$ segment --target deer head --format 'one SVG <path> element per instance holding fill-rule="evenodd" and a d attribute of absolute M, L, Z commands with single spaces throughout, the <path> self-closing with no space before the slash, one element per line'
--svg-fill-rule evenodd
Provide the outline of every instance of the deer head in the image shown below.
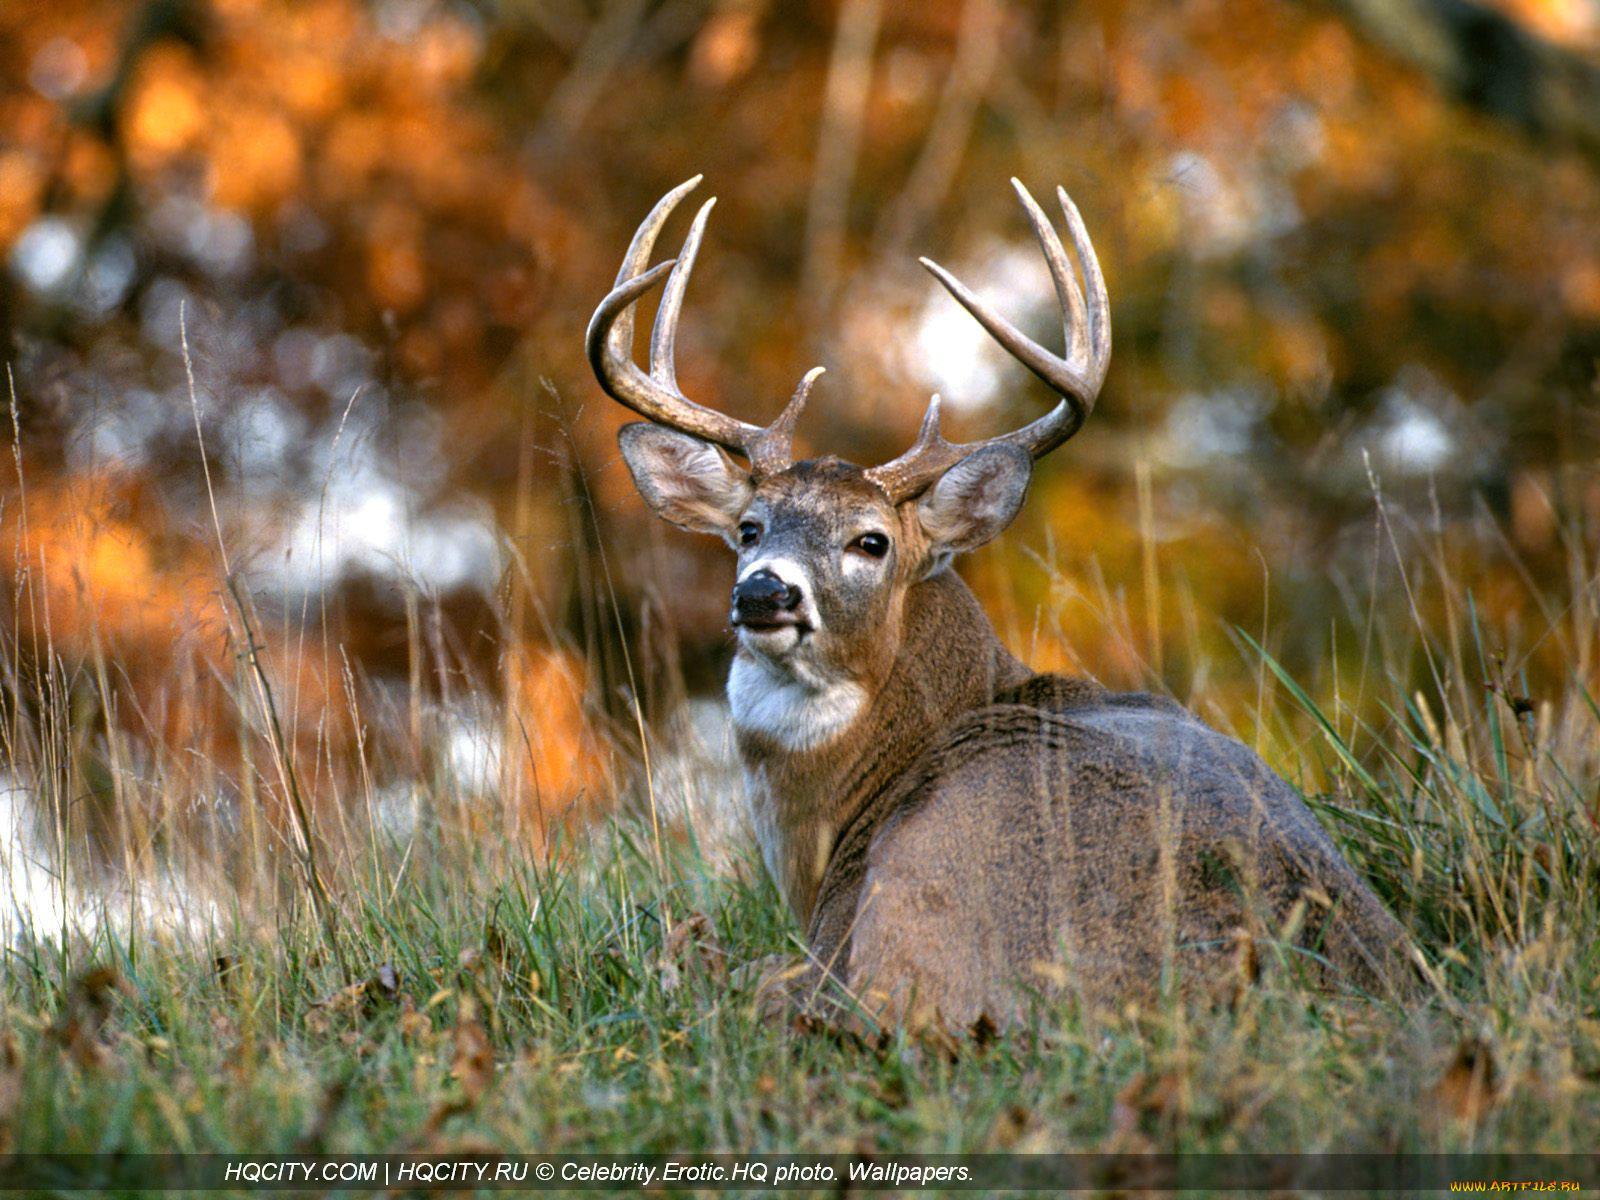
<path fill-rule="evenodd" d="M 1081 287 L 1060 238 L 1026 188 L 1012 180 L 1049 266 L 1065 327 L 1065 356 L 1056 356 L 1026 337 L 943 268 L 925 258 L 920 261 L 1008 352 L 1061 395 L 1052 411 L 1014 432 L 971 444 L 953 444 L 940 433 L 939 397 L 933 396 L 913 447 L 894 461 L 867 470 L 831 457 L 795 463 L 792 449 L 795 426 L 820 368 L 808 372 L 776 420 L 766 427 L 748 424 L 688 400 L 677 384 L 673 352 L 683 298 L 714 198 L 700 207 L 677 258 L 649 268 L 650 251 L 673 209 L 699 182 L 698 176 L 667 193 L 638 227 L 612 290 L 595 311 L 586 338 L 588 357 L 604 390 L 650 422 L 627 425 L 620 433 L 621 451 L 643 498 L 658 515 L 681 528 L 722 536 L 739 555 L 730 616 L 741 646 L 765 672 L 815 693 L 869 694 L 896 655 L 903 599 L 910 588 L 943 570 L 954 554 L 983 545 L 1010 524 L 1024 498 L 1033 462 L 1074 435 L 1086 420 L 1106 373 L 1110 352 L 1110 313 L 1102 274 L 1079 213 L 1063 189 L 1056 191 L 1084 278 Z M 648 372 L 633 362 L 634 304 L 665 278 L 665 287 L 650 341 Z"/>

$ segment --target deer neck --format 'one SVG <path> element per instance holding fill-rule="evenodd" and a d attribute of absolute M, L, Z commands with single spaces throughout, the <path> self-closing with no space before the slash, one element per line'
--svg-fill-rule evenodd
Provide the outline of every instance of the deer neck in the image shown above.
<path fill-rule="evenodd" d="M 1032 673 L 1003 647 L 971 590 L 948 568 L 910 588 L 905 599 L 897 653 L 879 678 L 825 682 L 788 676 L 741 649 L 728 685 L 753 826 L 768 869 L 802 925 L 808 921 L 835 842 L 845 825 L 912 764 L 929 742 L 963 711 L 986 704 L 998 690 L 1021 682 Z"/>

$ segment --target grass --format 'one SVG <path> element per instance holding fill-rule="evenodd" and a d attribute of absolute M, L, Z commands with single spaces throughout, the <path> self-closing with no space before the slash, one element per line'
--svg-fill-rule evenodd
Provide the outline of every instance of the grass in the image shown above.
<path fill-rule="evenodd" d="M 1434 975 L 1431 999 L 1410 1011 L 1299 992 L 1271 978 L 1227 1008 L 1162 1007 L 1102 1015 L 1041 1009 L 1032 1026 L 951 1058 L 897 1038 L 877 1048 L 789 1030 L 756 1016 L 737 966 L 796 946 L 797 932 L 747 844 L 702 848 L 693 823 L 621 788 L 609 815 L 552 827 L 542 851 L 445 772 L 423 773 L 414 826 L 395 832 L 376 820 L 301 817 L 298 792 L 335 791 L 330 737 L 304 751 L 277 727 L 270 670 L 250 652 L 240 656 L 234 718 L 263 820 L 194 814 L 207 806 L 193 763 L 146 758 L 109 776 L 122 835 L 102 835 L 146 881 L 177 871 L 203 893 L 186 922 L 160 924 L 125 890 L 82 912 L 62 936 L 22 936 L 6 948 L 0 984 L 0 1149 L 19 1151 L 697 1150 L 943 1152 L 990 1150 L 1593 1151 L 1600 1125 L 1600 713 L 1592 691 L 1600 610 L 1587 561 L 1535 641 L 1561 663 L 1529 698 L 1527 677 L 1508 670 L 1515 629 L 1493 629 L 1451 570 L 1408 579 L 1415 613 L 1427 602 L 1435 615 L 1373 636 L 1357 703 L 1339 689 L 1300 683 L 1272 650 L 1241 634 L 1261 672 L 1256 727 L 1276 767 L 1303 786 L 1324 823 L 1417 939 Z M 66 845 L 76 797 L 120 754 L 70 698 L 105 687 L 115 670 L 54 666 L 29 682 L 12 641 L 4 751 L 44 802 L 46 840 Z M 354 744 L 341 811 L 372 813 L 380 801 L 370 771 L 379 720 L 345 673 Z M 240 645 L 254 646 L 253 615 L 242 599 L 232 611 Z M 687 790 L 723 791 L 722 776 L 694 767 Z"/>
<path fill-rule="evenodd" d="M 5 976 L 6 1053 L 15 1103 L 7 1123 L 12 1149 L 95 1151 L 502 1149 L 925 1151 L 1085 1149 L 1327 1150 L 1491 1147 L 1590 1150 L 1600 1121 L 1600 1031 L 1593 1008 L 1596 953 L 1588 931 L 1541 929 L 1522 946 L 1463 964 L 1445 1002 L 1415 1014 L 1265 988 L 1230 1011 L 1154 1011 L 1086 1024 L 1075 1013 L 1043 1014 L 1036 1029 L 951 1060 L 899 1041 L 878 1050 L 787 1032 L 755 1017 L 728 968 L 785 947 L 793 932 L 753 863 L 714 873 L 688 842 L 673 847 L 658 878 L 643 825 L 618 821 L 592 834 L 564 865 L 548 867 L 471 855 L 420 874 L 396 891 L 346 894 L 339 956 L 329 953 L 320 924 L 305 914 L 266 926 L 238 911 L 207 936 L 162 941 L 116 932 L 111 922 L 69 947 L 34 945 L 11 956 Z"/>

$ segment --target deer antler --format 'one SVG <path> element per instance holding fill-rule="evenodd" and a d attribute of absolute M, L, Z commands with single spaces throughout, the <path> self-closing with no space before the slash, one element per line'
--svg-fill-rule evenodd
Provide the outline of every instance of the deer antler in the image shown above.
<path fill-rule="evenodd" d="M 1074 435 L 1089 415 L 1104 379 L 1112 350 L 1109 301 L 1100 267 L 1079 212 L 1064 189 L 1056 190 L 1082 271 L 1087 301 L 1056 231 L 1024 186 L 1016 179 L 1011 180 L 1045 256 L 1063 316 L 1066 356 L 1055 356 L 1025 336 L 942 267 L 926 258 L 919 260 L 1004 348 L 1063 398 L 1050 413 L 1011 433 L 975 443 L 957 444 L 946 441 L 939 431 L 939 396 L 932 397 L 916 442 L 903 456 L 866 472 L 897 504 L 917 495 L 957 462 L 992 442 L 1016 444 L 1038 459 Z"/>
<path fill-rule="evenodd" d="M 794 429 L 812 384 L 823 370 L 820 366 L 807 373 L 779 417 L 766 428 L 746 423 L 689 400 L 678 387 L 675 369 L 675 344 L 682 303 L 714 197 L 699 208 L 678 257 L 646 269 L 657 237 L 679 201 L 701 182 L 699 174 L 663 195 L 639 226 L 626 253 L 613 289 L 595 310 L 586 333 L 586 349 L 597 378 L 608 394 L 645 418 L 714 443 L 747 457 L 755 474 L 774 474 L 791 464 Z M 666 284 L 651 335 L 648 374 L 633 361 L 634 305 L 665 276 Z"/>
<path fill-rule="evenodd" d="M 700 207 L 677 258 L 647 267 L 656 239 L 680 200 L 701 182 L 698 175 L 666 193 L 640 224 L 626 253 L 613 289 L 595 310 L 586 335 L 588 357 L 602 387 L 616 400 L 648 419 L 714 443 L 747 457 L 755 474 L 777 474 L 792 463 L 794 428 L 821 367 L 809 371 L 772 425 L 754 426 L 693 402 L 681 392 L 675 375 L 675 343 L 683 299 L 715 197 Z M 940 434 L 940 397 L 932 397 L 914 446 L 900 457 L 865 473 L 897 503 L 916 496 L 959 460 L 992 443 L 1016 444 L 1038 459 L 1074 435 L 1087 418 L 1104 379 L 1111 352 L 1110 307 L 1102 273 L 1079 212 L 1063 188 L 1056 190 L 1084 279 L 1082 290 L 1058 235 L 1024 185 L 1012 180 L 1048 264 L 1063 316 L 1066 357 L 1055 356 L 1025 336 L 941 266 L 924 257 L 921 262 L 1011 355 L 1063 397 L 1051 412 L 1016 431 L 976 443 L 952 444 Z M 666 284 L 651 336 L 648 373 L 633 362 L 634 304 L 665 278 Z"/>

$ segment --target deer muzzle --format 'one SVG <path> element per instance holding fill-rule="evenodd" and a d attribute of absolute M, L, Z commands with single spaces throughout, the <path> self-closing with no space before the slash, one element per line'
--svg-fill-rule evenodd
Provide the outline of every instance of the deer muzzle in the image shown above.
<path fill-rule="evenodd" d="M 733 625 L 759 631 L 804 624 L 797 612 L 803 597 L 799 588 L 785 582 L 771 571 L 757 570 L 742 578 L 733 589 L 731 619 Z"/>

